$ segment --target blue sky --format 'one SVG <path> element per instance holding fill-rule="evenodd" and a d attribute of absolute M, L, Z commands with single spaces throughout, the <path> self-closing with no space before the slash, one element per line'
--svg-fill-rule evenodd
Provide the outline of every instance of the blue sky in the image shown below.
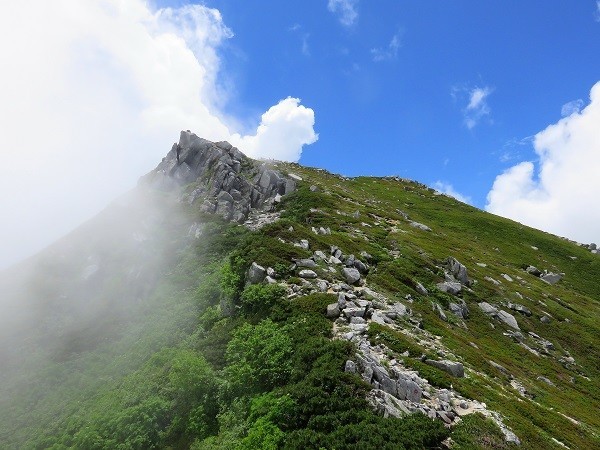
<path fill-rule="evenodd" d="M 478 206 L 484 208 L 487 195 L 497 175 L 514 163 L 534 157 L 530 137 L 561 118 L 561 106 L 578 98 L 587 102 L 590 88 L 600 79 L 600 24 L 595 20 L 596 2 L 489 1 L 404 1 L 350 2 L 357 14 L 352 24 L 343 24 L 340 9 L 335 14 L 327 9 L 327 0 L 296 2 L 266 1 L 245 2 L 221 0 L 204 3 L 221 11 L 225 24 L 236 34 L 222 47 L 223 70 L 234 82 L 236 94 L 226 109 L 234 115 L 257 121 L 260 112 L 287 95 L 301 98 L 303 104 L 315 110 L 315 129 L 319 136 L 318 142 L 304 148 L 300 162 L 348 175 L 400 175 L 432 185 L 437 182 L 448 183 Z M 485 110 L 466 111 L 473 89 L 486 91 Z M 183 2 L 160 2 L 161 6 L 175 6 Z"/>
<path fill-rule="evenodd" d="M 184 128 L 212 140 L 228 140 L 250 156 L 289 160 L 347 175 L 397 175 L 422 182 L 486 210 L 582 242 L 600 241 L 600 210 L 597 206 L 600 176 L 600 1 L 426 1 L 308 0 L 303 2 L 210 0 L 200 3 L 177 0 L 14 0 L 5 2 L 0 20 L 0 53 L 10 69 L 0 72 L 0 134 L 3 138 L 0 169 L 0 269 L 34 253 L 92 217 L 115 198 L 135 186 L 138 178 L 156 166 Z"/>

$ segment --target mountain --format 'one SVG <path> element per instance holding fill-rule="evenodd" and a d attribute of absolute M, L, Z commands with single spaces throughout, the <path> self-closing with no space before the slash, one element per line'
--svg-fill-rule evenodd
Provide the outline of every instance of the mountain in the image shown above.
<path fill-rule="evenodd" d="M 475 209 L 415 182 L 394 177 L 347 178 L 318 169 L 274 161 L 253 161 L 226 142 L 212 143 L 185 130 L 158 167 L 140 179 L 139 185 L 89 222 L 28 261 L 0 274 L 2 316 L 0 324 L 0 447 L 5 448 L 192 448 L 197 449 L 268 448 L 462 448 L 600 448 L 600 376 L 598 341 L 600 334 L 600 256 L 593 245 L 581 245 Z"/>

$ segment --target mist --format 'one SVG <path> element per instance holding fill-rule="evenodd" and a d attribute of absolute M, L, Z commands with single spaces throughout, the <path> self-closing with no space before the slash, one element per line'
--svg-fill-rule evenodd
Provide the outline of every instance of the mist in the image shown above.
<path fill-rule="evenodd" d="M 193 129 L 198 135 L 211 140 L 229 140 L 253 157 L 265 156 L 297 161 L 304 145 L 315 142 L 314 112 L 286 93 L 279 93 L 281 101 L 270 107 L 262 117 L 234 117 L 227 113 L 227 105 L 234 101 L 232 77 L 222 70 L 223 45 L 234 38 L 234 33 L 224 22 L 218 10 L 199 5 L 157 9 L 143 0 L 92 0 L 83 2 L 76 0 L 25 0 L 5 4 L 0 19 L 0 50 L 7 68 L 0 73 L 0 131 L 2 135 L 0 174 L 0 202 L 4 217 L 0 225 L 0 270 L 37 252 L 97 213 L 115 198 L 134 187 L 138 178 L 157 164 L 183 129 Z"/>

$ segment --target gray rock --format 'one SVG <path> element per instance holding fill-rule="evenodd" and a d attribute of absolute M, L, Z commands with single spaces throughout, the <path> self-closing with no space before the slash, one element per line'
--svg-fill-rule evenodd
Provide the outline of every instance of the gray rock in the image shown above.
<path fill-rule="evenodd" d="M 467 319 L 469 316 L 469 310 L 464 300 L 458 303 L 450 302 L 449 307 L 450 311 L 458 317 L 463 319 Z"/>
<path fill-rule="evenodd" d="M 422 391 L 420 386 L 411 380 L 406 380 L 406 400 L 416 403 L 420 403 L 422 396 Z"/>
<path fill-rule="evenodd" d="M 531 266 L 531 265 L 526 268 L 526 272 L 537 277 L 540 277 L 542 274 L 542 272 L 534 266 Z"/>
<path fill-rule="evenodd" d="M 502 310 L 498 310 L 496 317 L 509 326 L 517 330 L 519 330 L 520 329 L 516 320 L 514 316 L 509 313 Z"/>
<path fill-rule="evenodd" d="M 554 386 L 554 384 L 551 380 L 546 377 L 542 376 L 538 376 L 537 379 L 538 380 L 543 382 L 551 386 Z"/>
<path fill-rule="evenodd" d="M 529 309 L 522 305 L 518 304 L 514 304 L 509 302 L 507 306 L 511 309 L 525 315 L 529 317 L 530 315 L 531 317 L 532 313 Z"/>
<path fill-rule="evenodd" d="M 317 273 L 312 270 L 308 269 L 304 269 L 299 272 L 299 277 L 307 279 L 312 279 L 317 278 Z"/>
<path fill-rule="evenodd" d="M 354 316 L 356 317 L 351 317 L 350 322 L 352 324 L 365 324 L 366 322 L 366 320 L 365 319 L 361 317 L 358 317 Z"/>
<path fill-rule="evenodd" d="M 443 281 L 445 282 L 441 282 L 436 285 L 437 287 L 440 291 L 454 295 L 456 295 L 461 292 L 462 288 L 462 287 L 461 283 L 457 282 L 447 281 Z"/>
<path fill-rule="evenodd" d="M 491 360 L 488 360 L 488 363 L 493 367 L 501 372 L 506 375 L 510 375 L 509 371 L 503 366 Z"/>
<path fill-rule="evenodd" d="M 314 252 L 314 256 L 324 261 L 328 260 L 327 259 L 327 257 L 323 251 L 319 250 Z"/>
<path fill-rule="evenodd" d="M 319 280 L 316 284 L 320 292 L 327 292 L 329 285 L 329 284 L 327 281 L 323 280 Z"/>
<path fill-rule="evenodd" d="M 551 285 L 553 285 L 560 281 L 562 279 L 563 275 L 549 272 L 544 274 L 540 277 L 540 278 L 545 282 Z"/>
<path fill-rule="evenodd" d="M 542 315 L 544 316 L 541 316 L 540 320 L 542 323 L 549 324 L 551 321 L 550 317 L 546 315 Z"/>
<path fill-rule="evenodd" d="M 431 232 L 432 231 L 431 228 L 426 225 L 423 224 L 415 221 L 411 221 L 410 220 L 409 225 L 420 230 L 425 231 Z"/>
<path fill-rule="evenodd" d="M 368 266 L 364 263 L 361 261 L 357 259 L 355 259 L 353 266 L 362 274 L 367 274 L 368 272 Z"/>
<path fill-rule="evenodd" d="M 467 271 L 466 267 L 453 257 L 449 257 L 446 261 L 446 265 L 453 276 L 457 280 L 464 285 L 471 285 L 468 278 Z"/>
<path fill-rule="evenodd" d="M 357 371 L 356 363 L 355 362 L 351 360 L 347 360 L 345 364 L 345 372 L 352 373 L 356 373 Z"/>
<path fill-rule="evenodd" d="M 353 267 L 356 259 L 355 258 L 355 257 L 352 253 L 351 255 L 347 256 L 344 261 L 345 266 L 349 267 Z"/>
<path fill-rule="evenodd" d="M 495 307 L 486 302 L 479 302 L 478 305 L 482 311 L 486 314 L 491 315 L 495 315 L 498 311 L 499 310 Z"/>
<path fill-rule="evenodd" d="M 461 363 L 447 360 L 442 360 L 438 361 L 429 359 L 426 359 L 424 362 L 429 365 L 437 368 L 444 371 L 449 374 L 455 377 L 464 377 L 464 368 Z"/>
<path fill-rule="evenodd" d="M 365 308 L 355 307 L 347 307 L 342 310 L 342 312 L 347 318 L 358 317 L 363 317 L 365 310 Z"/>
<path fill-rule="evenodd" d="M 419 282 L 417 282 L 415 286 L 415 289 L 419 294 L 424 295 L 428 295 L 429 293 L 425 287 Z"/>
<path fill-rule="evenodd" d="M 447 317 L 443 310 L 443 309 L 440 304 L 436 303 L 433 303 L 433 309 L 441 320 L 446 321 L 447 321 Z"/>
<path fill-rule="evenodd" d="M 339 317 L 340 313 L 340 307 L 338 303 L 333 303 L 328 305 L 327 306 L 327 311 L 326 316 L 331 319 Z"/>
<path fill-rule="evenodd" d="M 303 239 L 305 240 L 301 240 L 299 244 L 300 244 L 300 247 L 306 250 L 308 250 L 310 246 L 308 240 Z"/>
<path fill-rule="evenodd" d="M 298 267 L 303 267 L 313 269 L 318 267 L 318 266 L 314 260 L 310 259 L 297 259 L 299 260 L 294 260 L 294 261 Z"/>
<path fill-rule="evenodd" d="M 592 250 L 596 250 L 597 248 L 597 244 L 593 243 L 590 243 L 588 246 L 589 249 Z"/>
<path fill-rule="evenodd" d="M 246 282 L 249 284 L 256 284 L 260 283 L 265 279 L 266 275 L 266 270 L 255 262 L 253 262 L 248 270 L 246 277 Z"/>
<path fill-rule="evenodd" d="M 354 268 L 349 268 L 347 267 L 342 269 L 342 273 L 347 283 L 351 285 L 356 283 L 360 280 L 361 276 L 359 271 L 358 270 Z"/>
<path fill-rule="evenodd" d="M 409 311 L 405 305 L 399 302 L 397 302 L 393 304 L 390 311 L 396 314 L 395 318 L 404 316 L 409 315 Z M 386 312 L 386 316 L 390 314 Z"/>

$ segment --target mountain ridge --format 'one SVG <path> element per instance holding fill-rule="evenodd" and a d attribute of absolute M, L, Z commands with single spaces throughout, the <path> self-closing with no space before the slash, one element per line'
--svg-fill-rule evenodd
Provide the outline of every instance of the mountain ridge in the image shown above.
<path fill-rule="evenodd" d="M 63 244 L 44 256 L 34 306 L 50 301 L 32 328 L 44 328 L 27 338 L 61 342 L 43 347 L 51 356 L 51 363 L 41 358 L 35 370 L 63 373 L 64 381 L 53 382 L 27 375 L 37 397 L 35 402 L 6 401 L 6 411 L 23 419 L 17 434 L 14 422 L 4 415 L 8 447 L 79 448 L 97 441 L 97 448 L 167 446 L 183 448 L 351 448 L 359 442 L 384 448 L 451 446 L 455 448 L 510 448 L 519 440 L 523 448 L 584 448 L 600 441 L 594 410 L 599 401 L 597 351 L 600 263 L 589 249 L 472 208 L 412 181 L 397 178 L 345 177 L 285 162 L 254 162 L 226 142 L 212 143 L 184 130 L 163 161 L 140 181 L 136 195 L 148 195 L 149 208 L 134 199 L 109 212 L 107 221 L 92 221 L 67 253 Z M 73 365 L 103 381 L 83 383 L 93 395 L 75 407 L 80 388 L 66 368 Z M 57 403 L 48 389 L 72 399 L 67 416 L 58 414 L 49 430 L 39 430 Z M 193 366 L 209 391 L 199 391 L 186 381 L 178 388 L 172 383 Z M 417 445 L 397 430 L 414 423 L 426 431 Z M 145 429 L 140 421 L 148 400 L 160 405 Z M 564 275 L 552 285 L 543 281 L 542 271 Z M 139 427 L 128 436 L 120 434 L 128 420 Z M 211 413 L 195 417 L 194 409 L 200 406 Z M 493 421 L 466 414 L 478 410 Z M 177 395 L 177 388 L 189 393 L 193 401 Z M 170 375 L 163 380 L 152 364 Z M 133 404 L 125 390 L 138 393 Z M 100 358 L 113 368 L 95 366 Z M 158 380 L 153 388 L 141 379 Z M 129 355 L 130 363 L 119 360 L 118 355 Z M 15 349 L 34 348 L 25 342 Z M 341 423 L 336 416 L 351 415 Z"/>

